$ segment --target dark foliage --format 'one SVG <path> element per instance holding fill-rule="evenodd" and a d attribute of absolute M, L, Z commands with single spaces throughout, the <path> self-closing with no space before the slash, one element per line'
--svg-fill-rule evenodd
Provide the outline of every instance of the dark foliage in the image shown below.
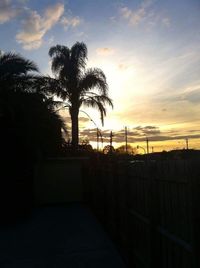
<path fill-rule="evenodd" d="M 64 123 L 58 114 L 55 113 L 54 108 L 55 104 L 52 98 L 48 96 L 40 85 L 43 78 L 37 74 L 38 70 L 34 63 L 25 59 L 19 55 L 12 53 L 0 54 L 0 125 L 1 169 L 1 188 L 0 195 L 1 211 L 4 216 L 5 222 L 9 222 L 18 215 L 28 213 L 33 203 L 33 179 L 36 162 L 43 157 L 59 155 L 62 150 L 62 146 L 64 142 L 62 137 L 61 128 L 65 129 Z"/>

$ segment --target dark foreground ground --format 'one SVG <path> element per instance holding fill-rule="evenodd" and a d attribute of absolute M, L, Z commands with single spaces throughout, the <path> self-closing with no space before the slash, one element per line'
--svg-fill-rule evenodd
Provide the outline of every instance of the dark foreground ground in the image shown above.
<path fill-rule="evenodd" d="M 121 268 L 125 266 L 121 258 L 111 242 L 99 224 L 87 208 L 78 204 L 71 204 L 73 205 L 63 206 L 46 207 L 34 209 L 32 216 L 28 219 L 19 221 L 15 226 L 0 227 L 0 268 L 14 267 L 27 268 L 31 267 L 38 268 L 50 267 L 85 268 L 93 267 L 98 268 L 102 267 L 105 268 L 109 267 Z"/>

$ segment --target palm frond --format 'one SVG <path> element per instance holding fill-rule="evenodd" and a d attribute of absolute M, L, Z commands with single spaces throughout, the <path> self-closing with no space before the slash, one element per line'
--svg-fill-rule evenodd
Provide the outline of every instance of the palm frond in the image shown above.
<path fill-rule="evenodd" d="M 108 92 L 108 86 L 105 75 L 102 70 L 101 70 L 97 68 L 89 68 L 81 78 L 79 82 L 79 87 L 83 93 L 87 92 L 93 89 L 95 89 L 102 94 L 106 95 Z"/>
<path fill-rule="evenodd" d="M 62 54 L 67 56 L 68 55 L 70 50 L 69 49 L 67 46 L 58 45 L 51 47 L 49 50 L 49 55 L 50 57 L 54 57 L 58 56 Z"/>
<path fill-rule="evenodd" d="M 98 102 L 102 103 L 103 105 L 107 105 L 111 106 L 112 109 L 113 107 L 113 103 L 112 99 L 111 99 L 106 95 L 99 95 L 95 93 L 91 92 L 90 92 L 84 96 L 80 99 L 81 104 L 88 100 L 88 99 L 92 99 L 91 98 L 97 101 Z"/>
<path fill-rule="evenodd" d="M 84 70 L 86 65 L 87 55 L 87 46 L 82 42 L 76 42 L 72 47 L 70 51 L 70 56 L 71 66 L 73 70 L 73 71 L 76 75 L 76 77 L 79 77 Z"/>
<path fill-rule="evenodd" d="M 51 47 L 49 51 L 49 55 L 52 59 L 52 67 L 51 65 L 52 72 L 60 78 L 62 79 L 68 74 L 69 70 L 70 54 L 70 50 L 68 47 L 59 45 L 58 45 Z"/>
<path fill-rule="evenodd" d="M 104 116 L 106 116 L 106 110 L 103 104 L 99 101 L 92 97 L 90 98 L 88 98 L 83 101 L 82 104 L 87 107 L 97 108 L 99 110 L 101 118 L 102 125 L 104 125 Z"/>
<path fill-rule="evenodd" d="M 42 92 L 48 96 L 55 96 L 59 97 L 64 100 L 68 98 L 68 93 L 65 89 L 62 84 L 62 81 L 58 79 L 53 78 L 49 76 L 42 76 L 44 77 L 39 77 L 37 81 L 36 79 L 35 86 L 36 90 Z"/>
<path fill-rule="evenodd" d="M 53 97 L 50 97 L 45 100 L 47 101 L 45 101 L 48 108 L 54 111 L 59 108 L 63 106 L 63 102 L 61 101 L 55 101 Z"/>
<path fill-rule="evenodd" d="M 29 72 L 37 72 L 39 71 L 37 65 L 32 61 L 26 59 L 20 55 L 19 54 L 8 52 L 10 53 L 5 53 L 0 55 L 0 77 L 5 76 L 9 77 L 9 76 L 13 75 L 17 75 L 26 74 Z"/>
<path fill-rule="evenodd" d="M 67 58 L 66 56 L 62 54 L 58 56 L 53 58 L 52 61 L 52 66 L 51 68 L 53 73 L 59 77 L 57 78 L 64 79 L 69 73 L 70 68 L 69 59 L 69 54 Z"/>

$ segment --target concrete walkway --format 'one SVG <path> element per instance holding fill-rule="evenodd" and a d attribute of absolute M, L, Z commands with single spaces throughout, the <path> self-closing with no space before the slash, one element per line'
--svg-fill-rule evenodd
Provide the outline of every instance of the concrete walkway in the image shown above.
<path fill-rule="evenodd" d="M 118 254 L 112 243 L 105 234 L 100 225 L 93 216 L 88 209 L 83 206 L 74 203 L 73 205 L 38 208 L 33 211 L 32 217 L 24 222 L 20 222 L 14 227 L 0 229 L 0 268 L 13 268 L 17 267 L 24 268 L 42 268 L 46 267 L 63 268 L 105 268 L 110 267 L 121 268 L 125 267 L 121 258 Z"/>

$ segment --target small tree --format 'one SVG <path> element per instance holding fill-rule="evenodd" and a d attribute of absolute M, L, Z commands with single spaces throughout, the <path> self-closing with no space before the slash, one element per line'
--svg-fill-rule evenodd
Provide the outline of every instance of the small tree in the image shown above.
<path fill-rule="evenodd" d="M 126 146 L 124 145 L 119 146 L 116 150 L 116 153 L 122 154 L 126 154 Z M 136 149 L 131 146 L 129 143 L 127 146 L 127 153 L 130 154 L 135 154 L 136 150 Z"/>

